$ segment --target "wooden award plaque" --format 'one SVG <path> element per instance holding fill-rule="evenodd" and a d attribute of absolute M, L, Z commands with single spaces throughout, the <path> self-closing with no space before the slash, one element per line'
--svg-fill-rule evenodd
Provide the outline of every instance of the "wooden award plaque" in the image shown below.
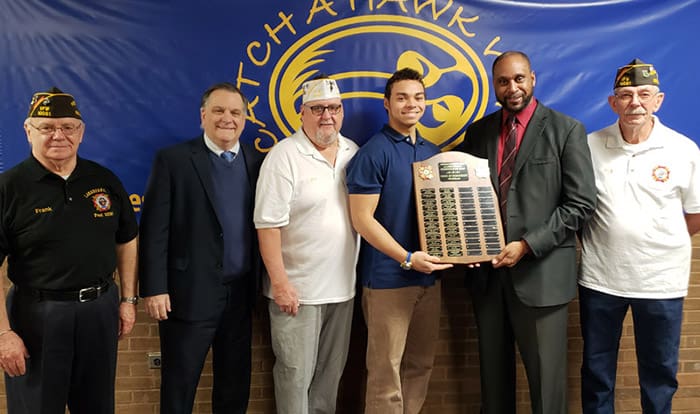
<path fill-rule="evenodd" d="M 421 249 L 432 255 L 440 257 L 443 263 L 465 264 L 489 261 L 503 249 L 505 242 L 497 197 L 490 180 L 488 161 L 462 152 L 450 151 L 433 156 L 426 160 L 413 163 L 414 184 L 417 208 Z"/>

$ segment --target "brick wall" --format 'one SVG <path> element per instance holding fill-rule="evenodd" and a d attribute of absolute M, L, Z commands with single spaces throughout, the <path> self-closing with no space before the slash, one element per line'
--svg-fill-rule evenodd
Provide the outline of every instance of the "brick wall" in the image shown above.
<path fill-rule="evenodd" d="M 476 331 L 470 302 L 459 273 L 453 272 L 445 277 L 443 284 L 443 303 L 440 338 L 434 371 L 424 412 L 445 414 L 456 413 L 479 413 L 479 375 Z M 140 304 L 137 324 L 131 335 L 120 343 L 116 396 L 118 414 L 147 414 L 158 413 L 159 385 L 159 370 L 148 368 L 147 353 L 159 350 L 157 325 L 149 319 Z M 686 413 L 697 412 L 700 405 L 700 235 L 694 238 L 693 263 L 690 292 L 686 301 L 680 357 L 679 390 L 674 400 L 674 413 Z M 264 312 L 259 312 L 255 320 L 254 332 L 253 373 L 249 413 L 274 413 L 274 399 L 271 373 L 273 358 L 269 343 L 269 326 Z M 349 359 L 340 389 L 338 413 L 362 413 L 364 349 L 366 336 L 361 315 L 356 312 Z M 628 316 L 622 340 L 618 372 L 616 409 L 619 414 L 640 413 L 634 347 L 631 320 Z M 579 372 L 582 350 L 578 319 L 578 304 L 574 302 L 570 305 L 569 374 L 570 413 L 580 413 Z M 201 379 L 194 413 L 211 413 L 209 401 L 212 381 L 210 361 L 208 361 Z M 521 365 L 519 366 L 518 385 L 519 414 L 529 412 L 527 385 Z M 5 412 L 4 387 L 0 387 L 0 412 Z"/>

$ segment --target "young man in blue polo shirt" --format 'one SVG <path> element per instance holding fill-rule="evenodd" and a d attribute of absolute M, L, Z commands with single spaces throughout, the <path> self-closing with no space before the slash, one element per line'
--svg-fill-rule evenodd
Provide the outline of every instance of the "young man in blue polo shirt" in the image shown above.
<path fill-rule="evenodd" d="M 384 102 L 389 118 L 388 123 L 361 148 L 347 167 L 347 183 L 352 222 L 357 232 L 363 237 L 360 254 L 359 270 L 363 286 L 362 306 L 368 329 L 367 370 L 367 387 L 365 403 L 365 414 L 382 413 L 418 413 L 426 397 L 438 334 L 441 295 L 439 282 L 433 272 L 453 266 L 439 263 L 439 259 L 420 250 L 413 184 L 412 163 L 430 158 L 440 152 L 438 147 L 422 138 L 416 128 L 425 110 L 425 88 L 421 74 L 412 69 L 405 68 L 395 72 L 386 84 Z"/>

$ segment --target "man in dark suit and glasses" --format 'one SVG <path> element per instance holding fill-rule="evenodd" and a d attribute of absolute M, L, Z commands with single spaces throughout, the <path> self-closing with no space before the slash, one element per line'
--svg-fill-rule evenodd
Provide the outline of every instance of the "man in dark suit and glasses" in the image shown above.
<path fill-rule="evenodd" d="M 148 314 L 159 321 L 162 358 L 161 413 L 191 413 L 203 363 L 211 345 L 213 349 L 213 375 L 212 412 L 217 413 L 245 413 L 248 403 L 251 367 L 251 313 L 261 266 L 253 220 L 255 186 L 263 155 L 250 146 L 239 141 L 247 115 L 247 100 L 237 87 L 229 83 L 221 83 L 211 87 L 204 93 L 200 110 L 203 136 L 162 150 L 156 155 L 146 192 L 141 221 L 140 256 L 140 289 Z"/>
<path fill-rule="evenodd" d="M 532 97 L 536 79 L 528 57 L 523 52 L 512 51 L 501 54 L 494 62 L 492 72 L 495 96 L 503 108 L 468 126 L 464 141 L 458 149 L 489 161 L 492 184 L 498 189 L 507 246 L 491 262 L 468 271 L 468 280 L 478 327 L 481 371 L 482 413 L 515 413 L 515 342 L 522 356 L 529 384 L 532 412 L 538 414 L 559 414 L 567 412 L 567 332 L 568 304 L 576 295 L 576 233 L 595 209 L 596 192 L 590 154 L 583 125 L 574 119 L 548 108 Z"/>

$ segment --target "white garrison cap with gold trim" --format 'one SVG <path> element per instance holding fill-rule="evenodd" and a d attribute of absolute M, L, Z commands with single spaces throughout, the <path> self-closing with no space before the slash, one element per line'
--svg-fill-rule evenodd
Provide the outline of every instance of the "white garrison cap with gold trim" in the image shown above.
<path fill-rule="evenodd" d="M 311 101 L 340 98 L 340 92 L 338 87 L 336 81 L 332 79 L 325 78 L 323 79 L 318 79 L 305 82 L 302 86 L 303 93 L 302 104 Z"/>

